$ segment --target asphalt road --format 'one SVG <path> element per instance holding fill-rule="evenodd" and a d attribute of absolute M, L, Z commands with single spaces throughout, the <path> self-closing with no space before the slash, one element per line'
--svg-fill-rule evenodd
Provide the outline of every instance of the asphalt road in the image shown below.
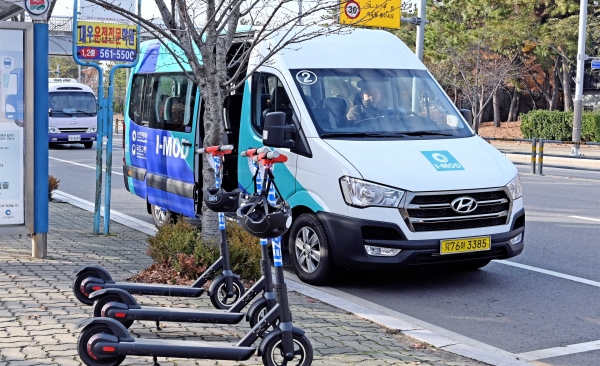
<path fill-rule="evenodd" d="M 546 176 L 522 175 L 526 212 L 525 252 L 509 261 L 530 267 L 522 268 L 494 261 L 481 270 L 466 272 L 449 269 L 424 268 L 382 273 L 350 273 L 335 285 L 337 289 L 473 339 L 513 353 L 522 353 L 594 341 L 600 344 L 600 251 L 600 174 L 552 169 L 546 169 Z M 90 150 L 74 145 L 50 149 L 50 173 L 61 179 L 60 190 L 89 201 L 94 201 L 95 180 L 95 148 Z M 120 137 L 114 140 L 112 203 L 112 209 L 151 223 L 153 218 L 146 212 L 145 202 L 125 190 L 121 169 L 122 154 Z M 595 350 L 539 360 L 545 364 L 583 366 L 600 365 L 600 345 Z"/>

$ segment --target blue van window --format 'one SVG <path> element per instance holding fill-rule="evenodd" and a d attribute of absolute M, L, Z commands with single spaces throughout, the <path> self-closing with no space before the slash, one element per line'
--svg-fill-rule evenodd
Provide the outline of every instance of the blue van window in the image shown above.
<path fill-rule="evenodd" d="M 276 111 L 280 111 L 286 113 L 286 124 L 293 124 L 294 109 L 290 99 L 281 81 L 274 75 L 263 73 L 257 73 L 253 75 L 253 89 L 252 93 L 253 99 L 253 103 L 252 124 L 255 132 L 261 135 L 263 130 L 264 122 L 267 113 Z"/>
<path fill-rule="evenodd" d="M 135 123 L 142 126 L 142 117 L 144 89 L 146 75 L 135 75 L 132 84 L 130 93 L 129 112 L 129 118 Z"/>

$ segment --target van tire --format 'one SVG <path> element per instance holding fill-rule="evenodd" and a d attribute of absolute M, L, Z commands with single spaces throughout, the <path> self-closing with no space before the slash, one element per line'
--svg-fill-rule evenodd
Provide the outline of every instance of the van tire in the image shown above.
<path fill-rule="evenodd" d="M 289 232 L 289 236 L 288 247 L 290 259 L 296 273 L 301 280 L 307 283 L 315 285 L 324 285 L 333 279 L 334 271 L 334 265 L 331 254 L 329 242 L 326 232 L 322 224 L 316 215 L 312 213 L 304 213 L 295 218 Z M 317 252 L 317 246 L 319 255 L 318 262 L 314 256 L 308 257 L 305 255 L 309 249 L 312 253 Z"/>
<path fill-rule="evenodd" d="M 159 206 L 151 205 L 151 214 L 155 225 L 159 230 L 163 226 L 168 223 L 174 224 L 177 220 L 179 216 L 175 213 L 167 210 L 162 210 Z"/>
<path fill-rule="evenodd" d="M 92 148 L 93 144 L 93 142 L 84 142 L 83 144 L 85 149 L 89 149 Z"/>

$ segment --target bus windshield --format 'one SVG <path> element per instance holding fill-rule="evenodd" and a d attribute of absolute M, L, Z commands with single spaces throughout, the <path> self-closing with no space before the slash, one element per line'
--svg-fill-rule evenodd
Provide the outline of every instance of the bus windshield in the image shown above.
<path fill-rule="evenodd" d="M 447 96 L 435 82 L 428 72 L 424 70 L 341 69 L 307 69 L 303 70 L 291 70 L 292 75 L 308 109 L 313 122 L 322 138 L 335 137 L 403 137 L 420 138 L 424 136 L 432 136 L 436 138 L 453 137 L 467 137 L 473 134 Z"/>
<path fill-rule="evenodd" d="M 96 116 L 96 99 L 93 93 L 85 92 L 60 92 L 51 92 L 49 96 L 49 107 L 52 111 L 52 115 L 81 116 Z"/>

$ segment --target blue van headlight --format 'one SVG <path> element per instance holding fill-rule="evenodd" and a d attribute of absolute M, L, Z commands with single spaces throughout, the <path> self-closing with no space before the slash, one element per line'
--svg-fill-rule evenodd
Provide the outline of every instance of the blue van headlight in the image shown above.
<path fill-rule="evenodd" d="M 86 131 L 88 133 L 93 133 L 97 132 L 97 126 L 93 126 L 89 127 Z"/>
<path fill-rule="evenodd" d="M 515 200 L 521 197 L 522 197 L 522 188 L 519 175 L 517 173 L 517 176 L 510 182 L 505 186 L 508 190 L 513 201 L 514 200 Z"/>
<path fill-rule="evenodd" d="M 360 208 L 377 206 L 375 207 L 398 207 L 405 192 L 401 190 L 366 181 L 359 179 L 345 176 L 340 179 L 340 184 L 343 196 L 345 201 L 348 205 Z"/>
<path fill-rule="evenodd" d="M 55 134 L 60 133 L 60 130 L 56 127 L 49 127 L 49 133 Z"/>

